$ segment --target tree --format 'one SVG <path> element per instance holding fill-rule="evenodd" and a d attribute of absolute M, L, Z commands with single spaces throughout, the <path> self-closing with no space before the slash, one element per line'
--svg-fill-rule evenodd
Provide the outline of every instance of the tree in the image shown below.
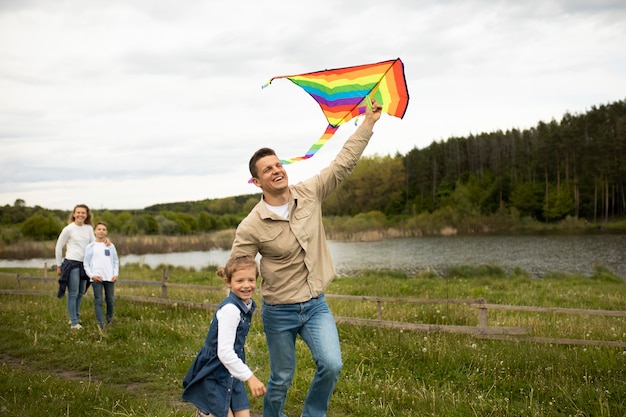
<path fill-rule="evenodd" d="M 574 208 L 574 202 L 572 197 L 568 190 L 564 187 L 562 187 L 557 191 L 555 190 L 549 194 L 549 198 L 545 201 L 544 210 L 544 218 L 549 221 L 561 220 L 567 216 L 573 214 Z"/>
<path fill-rule="evenodd" d="M 543 194 L 541 186 L 530 183 L 529 182 L 520 184 L 512 190 L 510 198 L 510 204 L 518 210 L 522 216 L 529 216 L 536 219 L 542 218 L 543 214 Z"/>
<path fill-rule="evenodd" d="M 56 239 L 63 227 L 60 223 L 59 220 L 49 215 L 45 216 L 40 214 L 35 214 L 29 218 L 21 225 L 21 232 L 25 237 L 40 241 Z"/>
<path fill-rule="evenodd" d="M 400 156 L 393 157 L 389 156 L 383 157 L 376 155 L 372 157 L 362 157 L 352 173 L 324 202 L 323 209 L 327 215 L 355 215 L 362 212 L 377 211 L 388 213 L 392 211 L 394 207 L 403 207 L 404 191 L 404 181 L 405 177 L 403 164 Z"/>

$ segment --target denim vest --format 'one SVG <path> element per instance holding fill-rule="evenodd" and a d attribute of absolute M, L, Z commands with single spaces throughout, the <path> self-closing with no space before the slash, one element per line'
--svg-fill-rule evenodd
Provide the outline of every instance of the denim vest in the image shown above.
<path fill-rule="evenodd" d="M 206 414 L 212 414 L 217 417 L 227 417 L 234 385 L 241 384 L 241 389 L 245 392 L 243 382 L 234 378 L 220 361 L 217 354 L 217 345 L 218 323 L 214 314 L 203 346 L 196 357 L 183 380 L 183 389 L 182 398 L 192 403 L 202 412 Z M 254 299 L 249 310 L 241 300 L 231 292 L 227 298 L 221 302 L 216 311 L 227 304 L 234 304 L 240 309 L 240 322 L 237 328 L 234 349 L 238 357 L 245 363 L 244 344 L 251 324 L 251 320 L 256 306 Z"/>

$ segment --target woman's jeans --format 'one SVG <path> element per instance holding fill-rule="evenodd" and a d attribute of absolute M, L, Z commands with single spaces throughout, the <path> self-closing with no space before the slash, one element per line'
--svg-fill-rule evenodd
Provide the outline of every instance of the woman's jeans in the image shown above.
<path fill-rule="evenodd" d="M 67 303 L 67 308 L 71 324 L 72 326 L 80 323 L 80 307 L 83 295 L 86 291 L 87 280 L 80 280 L 80 268 L 75 268 L 70 271 L 67 289 L 68 294 Z"/>
<path fill-rule="evenodd" d="M 341 353 L 337 329 L 333 316 L 322 294 L 317 298 L 302 303 L 281 305 L 262 304 L 262 316 L 270 360 L 270 374 L 263 406 L 263 417 L 284 417 L 283 410 L 288 390 L 292 382 L 296 366 L 296 353 L 295 348 L 296 336 L 300 335 L 311 351 L 317 368 L 304 403 L 302 413 L 302 417 L 325 417 L 328 406 L 342 367 Z"/>
<path fill-rule="evenodd" d="M 91 284 L 93 288 L 94 298 L 94 306 L 96 319 L 101 329 L 104 329 L 105 323 L 103 313 L 103 288 L 105 296 L 104 299 L 106 303 L 106 323 L 109 324 L 112 322 L 114 309 L 114 282 L 104 281 L 106 282 L 92 282 Z"/>

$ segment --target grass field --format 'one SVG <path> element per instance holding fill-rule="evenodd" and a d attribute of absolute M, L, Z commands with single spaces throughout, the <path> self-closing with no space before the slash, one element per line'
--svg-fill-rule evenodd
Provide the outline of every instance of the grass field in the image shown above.
<path fill-rule="evenodd" d="M 626 349 L 622 347 L 557 344 L 510 340 L 487 340 L 464 334 L 421 332 L 339 324 L 344 367 L 327 416 L 626 416 Z M 81 315 L 85 329 L 70 332 L 64 300 L 52 296 L 56 288 L 50 284 L 29 281 L 27 290 L 46 291 L 40 295 L 0 294 L 0 416 L 193 416 L 193 406 L 180 400 L 181 380 L 204 340 L 213 311 L 176 304 L 156 304 L 117 299 L 114 324 L 101 333 L 96 326 L 91 295 L 84 297 Z M 489 303 L 583 309 L 626 310 L 626 283 L 599 267 L 593 276 L 551 274 L 536 280 L 519 270 L 508 275 L 494 266 L 455 268 L 444 277 L 428 274 L 412 277 L 393 271 L 366 271 L 354 277 L 336 279 L 327 291 L 331 294 L 451 299 L 484 297 Z M 626 342 L 626 318 L 615 317 L 510 311 L 489 311 L 490 326 L 531 326 L 534 336 Z M 384 303 L 382 313 L 385 319 L 414 323 L 477 326 L 477 312 L 466 305 L 442 302 L 437 304 Z M 298 371 L 287 401 L 286 416 L 297 417 L 315 367 L 306 346 L 298 342 Z M 263 381 L 268 377 L 268 360 L 260 317 L 256 316 L 247 341 L 248 363 Z M 375 319 L 379 311 L 376 302 L 328 299 L 335 315 Z M 169 283 L 220 285 L 213 270 L 191 271 L 169 267 Z M 168 289 L 168 298 L 216 304 L 225 292 L 172 287 Z M 132 265 L 123 269 L 121 279 L 160 281 L 161 271 Z M 118 295 L 160 297 L 160 287 L 125 286 L 121 282 L 116 289 Z M 0 289 L 17 289 L 16 280 L 7 274 L 0 277 Z M 251 399 L 253 413 L 261 413 L 261 399 Z M 41 275 L 41 271 L 20 270 L 21 275 Z"/>

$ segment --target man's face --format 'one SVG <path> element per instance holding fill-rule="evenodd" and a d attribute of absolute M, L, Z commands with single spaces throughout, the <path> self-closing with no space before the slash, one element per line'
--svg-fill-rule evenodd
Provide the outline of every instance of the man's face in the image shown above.
<path fill-rule="evenodd" d="M 288 177 L 281 161 L 276 155 L 269 155 L 259 159 L 256 163 L 258 178 L 253 178 L 253 183 L 264 191 L 269 193 L 281 191 L 288 187 Z"/>

